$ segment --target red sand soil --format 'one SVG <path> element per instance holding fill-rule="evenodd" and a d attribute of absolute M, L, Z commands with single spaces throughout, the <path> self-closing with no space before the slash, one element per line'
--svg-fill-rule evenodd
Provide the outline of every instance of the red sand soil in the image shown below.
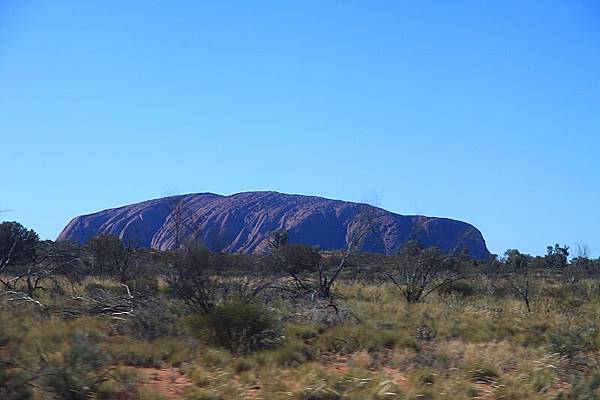
<path fill-rule="evenodd" d="M 147 382 L 141 385 L 146 390 L 162 395 L 167 400 L 181 400 L 184 388 L 192 383 L 175 368 L 165 368 L 161 369 L 151 368 L 136 368 L 137 371 L 143 374 L 147 378 Z"/>

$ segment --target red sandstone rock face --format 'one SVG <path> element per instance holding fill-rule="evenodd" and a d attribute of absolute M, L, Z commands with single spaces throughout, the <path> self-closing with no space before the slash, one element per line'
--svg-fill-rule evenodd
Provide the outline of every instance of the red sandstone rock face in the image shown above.
<path fill-rule="evenodd" d="M 134 245 L 164 250 L 176 247 L 177 230 L 181 243 L 198 238 L 213 251 L 251 253 L 256 251 L 266 244 L 269 232 L 279 229 L 288 229 L 291 242 L 318 246 L 323 250 L 345 248 L 352 235 L 353 230 L 363 223 L 364 208 L 369 205 L 310 196 L 291 195 L 274 192 L 246 192 L 227 196 L 206 193 L 183 195 L 157 199 L 77 217 L 64 228 L 57 240 L 66 240 L 84 244 L 95 234 L 114 234 Z M 379 209 L 373 209 L 377 215 L 376 228 L 362 245 L 362 250 L 388 254 L 395 253 L 407 240 L 416 239 L 426 246 L 435 245 L 448 254 L 457 254 L 466 248 L 472 257 L 482 259 L 490 256 L 481 233 L 472 225 L 456 220 L 419 216 L 405 216 Z"/>

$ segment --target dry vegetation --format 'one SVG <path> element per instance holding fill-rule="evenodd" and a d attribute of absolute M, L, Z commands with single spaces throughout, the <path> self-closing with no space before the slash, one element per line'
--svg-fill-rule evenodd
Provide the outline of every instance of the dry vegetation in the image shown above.
<path fill-rule="evenodd" d="M 128 249 L 105 237 L 109 247 L 79 248 L 68 258 L 39 260 L 39 252 L 21 263 L 4 263 L 0 293 L 0 399 L 7 399 L 295 399 L 600 399 L 600 280 L 596 276 L 599 261 L 580 256 L 566 263 L 566 249 L 556 246 L 544 257 L 535 258 L 508 251 L 505 258 L 482 263 L 464 257 L 449 257 L 411 244 L 397 256 L 388 257 L 350 252 L 319 254 L 308 248 L 292 248 L 284 241 L 258 257 L 215 255 L 197 245 L 167 254 Z M 326 293 L 318 291 L 333 273 L 337 277 Z M 45 247 L 46 258 L 54 250 Z M 340 261 L 346 256 L 339 274 Z"/>

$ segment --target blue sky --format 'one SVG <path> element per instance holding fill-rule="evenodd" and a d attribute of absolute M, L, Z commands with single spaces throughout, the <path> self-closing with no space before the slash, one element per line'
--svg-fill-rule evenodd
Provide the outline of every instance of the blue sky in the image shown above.
<path fill-rule="evenodd" d="M 538 255 L 550 243 L 587 243 L 595 256 L 600 256 L 600 4 L 596 1 L 455 1 L 324 2 L 76 1 L 33 1 L 1 0 L 0 7 L 0 161 L 3 173 L 0 198 L 1 219 L 19 221 L 51 239 L 75 215 L 170 194 L 194 192 L 232 193 L 249 190 L 274 190 L 358 201 L 378 192 L 383 207 L 399 213 L 450 217 L 471 222 L 482 231 L 492 252 L 501 253 L 509 247 Z"/>

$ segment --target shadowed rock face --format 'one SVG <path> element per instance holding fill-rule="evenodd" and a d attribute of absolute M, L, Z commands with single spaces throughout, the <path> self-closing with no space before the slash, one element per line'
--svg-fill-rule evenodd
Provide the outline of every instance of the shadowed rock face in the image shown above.
<path fill-rule="evenodd" d="M 163 250 L 174 249 L 178 236 L 180 243 L 199 238 L 211 251 L 252 253 L 265 246 L 269 232 L 279 229 L 287 229 L 291 242 L 319 246 L 322 250 L 345 249 L 354 232 L 365 224 L 365 211 L 375 216 L 375 230 L 363 242 L 361 250 L 387 254 L 395 253 L 407 240 L 417 239 L 425 246 L 436 246 L 448 254 L 458 254 L 465 248 L 473 258 L 484 259 L 490 256 L 481 233 L 471 225 L 457 220 L 420 216 L 404 216 L 363 204 L 301 195 L 291 195 L 274 192 L 246 192 L 227 196 L 206 193 L 182 195 L 157 199 L 76 217 L 63 229 L 57 240 L 65 240 L 85 244 L 92 236 L 100 234 L 113 234 L 133 245 Z"/>

